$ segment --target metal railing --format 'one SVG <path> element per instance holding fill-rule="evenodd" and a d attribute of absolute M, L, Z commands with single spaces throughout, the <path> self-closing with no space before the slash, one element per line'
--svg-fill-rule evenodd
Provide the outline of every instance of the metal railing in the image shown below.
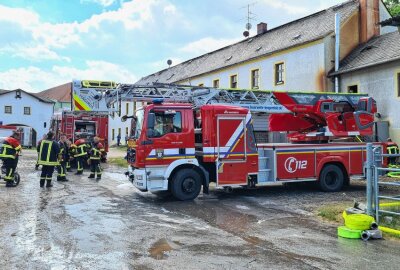
<path fill-rule="evenodd" d="M 384 158 L 393 158 L 400 157 L 400 154 L 383 154 L 382 147 L 380 146 L 373 146 L 372 143 L 368 143 L 367 146 L 366 174 L 367 182 L 367 214 L 375 216 L 376 223 L 379 223 L 380 214 L 384 214 L 400 216 L 400 212 L 389 211 L 381 209 L 380 204 L 381 199 L 400 202 L 400 193 L 397 195 L 382 195 L 380 189 L 381 186 L 399 187 L 400 191 L 400 181 L 396 181 L 395 178 L 391 182 L 386 179 L 383 182 L 382 176 L 386 175 L 389 172 L 396 172 L 400 173 L 400 169 L 396 168 L 382 167 L 383 162 Z"/>

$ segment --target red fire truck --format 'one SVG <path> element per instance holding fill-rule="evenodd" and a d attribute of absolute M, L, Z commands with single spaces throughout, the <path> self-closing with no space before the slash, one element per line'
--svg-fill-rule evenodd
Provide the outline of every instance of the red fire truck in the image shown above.
<path fill-rule="evenodd" d="M 89 113 L 82 113 L 67 111 L 63 111 L 63 112 L 53 115 L 52 128 L 56 133 L 56 137 L 58 138 L 60 134 L 64 134 L 70 139 L 74 142 L 77 138 L 79 136 L 88 140 L 92 140 L 94 136 L 99 136 L 102 142 L 105 146 L 105 149 L 108 153 L 108 115 L 104 114 Z"/>
<path fill-rule="evenodd" d="M 72 92 L 72 106 L 71 111 L 64 111 L 57 113 L 53 116 L 51 128 L 56 134 L 57 139 L 61 133 L 65 135 L 74 142 L 77 138 L 79 136 L 88 140 L 91 141 L 94 136 L 99 136 L 101 141 L 105 148 L 105 151 L 108 152 L 108 133 L 109 123 L 108 119 L 109 115 L 108 111 L 102 110 L 102 103 L 95 99 L 97 98 L 92 96 L 83 100 L 80 96 L 76 95 L 81 92 L 90 91 L 88 90 L 96 91 L 99 89 L 111 89 L 115 86 L 115 82 L 83 81 L 74 81 L 72 84 L 71 94 Z"/>
<path fill-rule="evenodd" d="M 248 93 L 242 92 L 193 87 L 120 85 L 117 90 L 104 93 L 104 98 L 109 107 L 111 103 L 119 99 L 139 99 L 161 97 L 169 101 L 156 100 L 136 111 L 135 115 L 123 117 L 134 119 L 127 157 L 130 166 L 128 174 L 135 187 L 142 191 L 170 191 L 177 200 L 190 200 L 196 198 L 203 186 L 203 192 L 208 192 L 209 182 L 215 182 L 217 188 L 248 187 L 266 186 L 277 183 L 311 181 L 317 181 L 323 191 L 338 191 L 349 181 L 350 177 L 363 175 L 363 163 L 366 157 L 364 143 L 346 142 L 334 143 L 332 139 L 360 135 L 372 135 L 373 114 L 376 110 L 374 99 L 358 95 L 340 95 L 341 100 L 335 100 L 335 94 L 328 93 L 311 96 L 303 93 L 282 95 L 269 93 L 264 100 L 276 99 L 284 104 L 265 103 L 261 97 L 264 93 L 243 99 Z M 285 143 L 256 144 L 253 128 L 251 111 L 255 108 L 280 112 L 280 116 L 293 124 L 302 121 L 294 130 L 290 125 L 273 126 L 275 121 L 271 121 L 271 130 L 293 131 L 289 137 L 299 144 Z M 217 104 L 220 100 L 232 103 L 239 102 L 236 106 Z M 302 96 L 309 103 L 306 107 L 301 102 Z M 191 103 L 180 103 L 186 99 Z"/>

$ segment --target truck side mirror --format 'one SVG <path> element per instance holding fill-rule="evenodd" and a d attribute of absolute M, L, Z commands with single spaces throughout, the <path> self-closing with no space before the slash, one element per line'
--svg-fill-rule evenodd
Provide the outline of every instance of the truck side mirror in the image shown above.
<path fill-rule="evenodd" d="M 121 122 L 126 122 L 126 121 L 128 117 L 129 116 L 125 115 L 121 117 Z"/>

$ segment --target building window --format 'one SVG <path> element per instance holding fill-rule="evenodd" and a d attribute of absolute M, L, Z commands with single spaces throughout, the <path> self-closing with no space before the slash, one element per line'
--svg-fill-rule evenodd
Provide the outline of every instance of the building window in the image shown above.
<path fill-rule="evenodd" d="M 24 115 L 31 115 L 31 108 L 29 107 L 24 107 Z"/>
<path fill-rule="evenodd" d="M 213 81 L 213 88 L 219 88 L 219 84 L 220 80 L 218 79 L 214 80 Z"/>
<path fill-rule="evenodd" d="M 397 96 L 400 97 L 400 73 L 397 73 Z"/>
<path fill-rule="evenodd" d="M 112 129 L 112 141 L 116 140 L 115 139 L 115 129 Z"/>
<path fill-rule="evenodd" d="M 237 88 L 237 75 L 233 75 L 231 76 L 230 77 L 230 88 Z"/>
<path fill-rule="evenodd" d="M 358 85 L 352 85 L 347 87 L 347 92 L 350 93 L 358 93 Z"/>
<path fill-rule="evenodd" d="M 5 108 L 4 113 L 7 114 L 12 114 L 12 106 L 5 106 Z"/>
<path fill-rule="evenodd" d="M 127 137 L 129 133 L 129 128 L 127 126 L 126 129 L 125 136 Z"/>
<path fill-rule="evenodd" d="M 251 88 L 254 89 L 259 89 L 259 69 L 256 69 L 251 71 Z"/>
<path fill-rule="evenodd" d="M 121 132 L 121 128 L 118 128 L 118 135 L 121 136 L 122 136 Z"/>
<path fill-rule="evenodd" d="M 126 115 L 130 114 L 129 113 L 129 103 L 126 103 Z"/>
<path fill-rule="evenodd" d="M 284 84 L 284 62 L 275 64 L 275 85 Z"/>
<path fill-rule="evenodd" d="M 204 83 L 201 83 L 197 85 L 200 87 L 204 87 Z"/>

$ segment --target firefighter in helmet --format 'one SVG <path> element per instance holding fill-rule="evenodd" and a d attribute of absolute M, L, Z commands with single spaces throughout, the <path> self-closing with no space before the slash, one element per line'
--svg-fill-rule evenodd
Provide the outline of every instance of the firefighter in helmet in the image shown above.
<path fill-rule="evenodd" d="M 399 153 L 399 149 L 398 145 L 394 142 L 393 142 L 391 138 L 388 138 L 386 144 L 387 153 L 391 155 L 398 155 Z M 389 166 L 394 167 L 398 166 L 397 165 L 397 157 L 389 157 L 388 160 Z"/>
<path fill-rule="evenodd" d="M 95 177 L 97 173 L 97 178 L 95 179 L 100 180 L 101 178 L 101 172 L 100 161 L 102 156 L 104 152 L 104 148 L 102 144 L 100 142 L 100 138 L 95 136 L 91 145 L 91 149 L 89 154 L 89 158 L 91 173 L 89 177 L 87 178 L 95 178 Z"/>
<path fill-rule="evenodd" d="M 59 165 L 59 160 L 58 162 L 60 151 L 60 147 L 58 143 L 54 139 L 54 133 L 50 131 L 47 135 L 46 139 L 41 141 L 39 148 L 39 157 L 38 164 L 42 166 L 42 170 L 40 178 L 40 187 L 44 187 L 45 183 L 47 180 L 46 187 L 50 187 L 54 186 L 51 183 L 52 177 L 55 167 Z"/>
<path fill-rule="evenodd" d="M 80 175 L 83 174 L 83 170 L 84 162 L 87 156 L 87 146 L 86 142 L 84 138 L 80 138 L 80 136 L 77 137 L 79 138 L 75 141 L 74 146 L 75 150 L 74 157 L 76 161 L 77 165 L 77 170 L 76 175 Z"/>
<path fill-rule="evenodd" d="M 18 132 L 14 131 L 11 136 L 5 138 L 3 144 L 0 149 L 0 157 L 3 161 L 3 166 L 5 167 L 6 171 L 4 178 L 6 182 L 6 187 L 15 187 L 14 179 L 14 175 L 18 162 L 18 156 L 21 150 L 21 146 L 19 141 L 20 137 Z"/>
<path fill-rule="evenodd" d="M 66 173 L 67 169 L 66 167 L 67 163 L 69 160 L 69 152 L 68 154 L 69 148 L 67 144 L 67 139 L 65 134 L 61 134 L 59 142 L 60 151 L 59 158 L 60 165 L 57 167 L 58 171 L 57 180 L 60 181 L 68 181 L 68 179 L 66 177 Z"/>

